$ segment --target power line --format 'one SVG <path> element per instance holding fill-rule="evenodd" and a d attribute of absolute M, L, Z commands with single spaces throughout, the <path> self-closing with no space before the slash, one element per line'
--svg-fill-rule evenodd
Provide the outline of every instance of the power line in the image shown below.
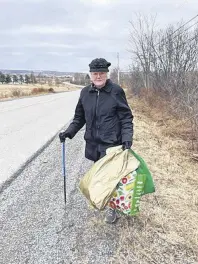
<path fill-rule="evenodd" d="M 195 35 L 195 36 L 190 39 L 189 39 L 185 42 L 184 42 L 180 45 L 176 47 L 171 49 L 171 52 L 181 47 L 189 42 L 189 43 L 195 39 L 198 38 L 198 35 Z M 160 58 L 165 56 L 166 55 L 170 52 L 170 50 L 168 51 L 167 52 L 162 54 L 161 56 L 160 54 Z M 197 23 L 198 25 L 198 22 Z"/>
<path fill-rule="evenodd" d="M 192 18 L 184 24 L 178 28 L 173 32 L 169 35 L 167 36 L 170 37 L 173 35 L 182 28 L 192 21 L 198 17 L 198 14 Z M 162 39 L 160 42 L 154 45 L 155 46 L 156 46 L 162 42 Z"/>
<path fill-rule="evenodd" d="M 174 49 L 172 49 L 171 52 L 175 50 L 176 49 L 180 48 L 181 47 L 189 42 L 189 43 L 195 39 L 198 38 L 198 35 L 195 36 L 185 42 L 178 46 Z M 157 57 L 160 59 L 169 53 L 170 51 L 167 51 L 167 52 Z"/>
<path fill-rule="evenodd" d="M 178 31 L 186 25 L 190 23 L 192 21 L 198 17 L 198 14 L 192 18 L 184 24 L 178 28 L 172 33 L 167 36 L 167 37 L 171 37 L 172 36 Z M 162 57 L 163 57 L 167 55 L 170 51 L 170 50 L 165 53 L 164 53 L 160 55 L 158 55 L 158 53 L 155 48 L 159 44 L 163 41 L 161 40 L 159 43 L 152 45 L 152 48 L 156 54 L 159 60 L 160 59 L 161 61 Z M 184 32 L 188 30 L 197 24 L 198 24 L 198 21 L 197 21 L 192 25 L 191 25 L 178 34 L 171 39 L 173 40 L 177 37 L 184 33 Z M 189 40 L 190 41 L 196 38 L 196 35 L 194 38 Z M 171 50 L 173 51 L 177 48 L 179 48 L 177 47 Z M 183 44 L 179 46 L 180 47 L 185 43 L 181 43 Z M 167 42 L 167 39 L 166 42 L 164 44 L 168 43 Z M 185 44 L 187 43 L 186 41 Z"/>
<path fill-rule="evenodd" d="M 172 49 L 163 54 L 159 55 L 158 54 L 158 53 L 155 48 L 158 45 L 162 42 L 162 40 L 158 43 L 153 45 L 152 47 L 158 58 L 159 59 L 160 59 L 162 63 L 163 63 L 161 59 L 171 51 L 175 51 L 174 50 L 179 48 L 183 45 L 187 44 L 189 41 L 189 43 L 198 37 L 198 35 L 195 35 L 193 38 L 189 39 L 185 42 L 184 42 L 180 45 L 175 48 Z M 182 25 L 173 32 L 167 36 L 165 37 L 170 37 L 174 35 L 175 33 L 195 19 L 198 18 L 198 14 L 192 18 L 188 21 Z M 198 21 L 197 21 L 192 25 L 191 25 L 178 34 L 172 38 L 172 40 L 184 33 L 184 32 L 188 30 L 197 24 L 198 24 Z M 167 42 L 168 41 L 164 42 L 167 43 Z"/>
<path fill-rule="evenodd" d="M 181 35 L 188 30 L 197 24 L 198 24 L 198 20 L 197 22 L 187 28 L 172 38 L 172 40 L 173 40 L 177 37 Z"/>
<path fill-rule="evenodd" d="M 152 47 L 158 58 L 160 59 L 168 54 L 171 51 L 167 51 L 166 53 L 159 55 L 158 54 L 155 48 L 158 44 L 156 44 Z M 177 37 L 184 33 L 184 32 L 188 30 L 197 24 L 198 24 L 198 21 L 195 22 L 195 23 L 184 30 L 172 38 L 173 41 L 176 37 Z M 196 36 L 194 37 L 186 42 L 179 46 L 180 47 L 184 44 L 185 44 L 189 41 L 189 42 L 195 39 L 196 37 Z M 191 21 L 195 19 L 197 16 L 198 18 L 198 15 L 196 16 L 190 20 L 188 21 Z M 177 48 L 179 47 L 177 47 L 171 50 L 173 51 Z M 176 30 L 174 32 L 178 31 L 181 27 Z M 183 25 L 183 26 L 187 24 L 188 23 L 190 22 L 188 22 Z M 169 35 L 170 36 L 174 35 L 173 34 L 173 33 Z M 168 41 L 164 42 L 167 43 L 167 42 Z"/>

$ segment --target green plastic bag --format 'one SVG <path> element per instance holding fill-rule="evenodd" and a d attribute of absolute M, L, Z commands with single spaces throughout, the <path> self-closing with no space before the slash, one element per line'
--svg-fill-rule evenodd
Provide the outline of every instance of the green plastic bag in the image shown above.
<path fill-rule="evenodd" d="M 155 188 L 153 180 L 150 172 L 144 160 L 137 154 L 132 150 L 131 150 L 133 154 L 140 163 L 140 165 L 136 171 L 137 173 L 136 179 L 136 183 L 134 189 L 134 191 L 131 204 L 131 210 L 130 215 L 137 215 L 139 212 L 139 208 L 141 196 L 146 194 L 155 192 Z"/>
<path fill-rule="evenodd" d="M 134 171 L 133 171 L 127 175 L 123 178 L 121 180 L 118 184 L 108 204 L 111 208 L 115 209 L 121 213 L 127 215 L 135 216 L 139 213 L 139 209 L 141 196 L 146 194 L 155 192 L 155 189 L 153 180 L 150 172 L 144 160 L 137 154 L 132 150 L 130 150 L 131 152 L 134 156 L 140 163 L 139 167 Z"/>
<path fill-rule="evenodd" d="M 145 175 L 146 177 L 142 195 L 155 192 L 155 188 L 152 176 L 144 160 L 136 153 L 132 150 L 130 150 L 133 154 L 136 159 L 139 160 L 140 164 L 140 165 L 136 171 L 137 171 L 138 175 Z"/>

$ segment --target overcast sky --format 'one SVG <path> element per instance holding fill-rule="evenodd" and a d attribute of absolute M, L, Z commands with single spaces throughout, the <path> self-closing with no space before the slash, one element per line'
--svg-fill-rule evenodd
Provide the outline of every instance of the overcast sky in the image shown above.
<path fill-rule="evenodd" d="M 157 13 L 157 22 L 159 27 L 163 27 L 171 23 L 175 23 L 181 20 L 187 21 L 198 14 L 198 0 L 0 0 L 0 69 L 17 69 L 40 70 L 75 71 L 79 71 L 84 72 L 88 71 L 88 65 L 92 59 L 99 57 L 103 57 L 112 63 L 112 67 L 116 66 L 117 62 L 117 51 L 120 55 L 120 65 L 123 70 L 127 70 L 128 67 L 130 55 L 126 50 L 128 46 L 129 32 L 130 26 L 129 21 L 135 17 L 134 12 L 141 12 L 146 15 Z"/>

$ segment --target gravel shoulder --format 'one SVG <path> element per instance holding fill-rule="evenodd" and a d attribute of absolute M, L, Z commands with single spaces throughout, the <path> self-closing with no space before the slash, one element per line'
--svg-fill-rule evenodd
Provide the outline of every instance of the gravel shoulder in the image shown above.
<path fill-rule="evenodd" d="M 87 204 L 84 198 L 78 189 L 79 180 L 85 173 L 92 163 L 84 158 L 84 151 L 83 130 L 74 139 L 66 142 L 67 190 L 67 204 L 65 209 L 64 202 L 61 151 L 61 146 L 57 137 L 37 158 L 32 161 L 18 177 L 13 181 L 11 185 L 0 194 L 0 201 L 1 205 L 0 210 L 1 220 L 0 224 L 1 230 L 1 253 L 0 258 L 3 264 L 44 263 L 48 264 L 69 263 L 108 263 L 109 258 L 114 255 L 116 248 L 116 242 L 119 238 L 115 238 L 116 230 L 118 226 L 108 226 L 103 223 L 103 214 L 89 209 Z"/>

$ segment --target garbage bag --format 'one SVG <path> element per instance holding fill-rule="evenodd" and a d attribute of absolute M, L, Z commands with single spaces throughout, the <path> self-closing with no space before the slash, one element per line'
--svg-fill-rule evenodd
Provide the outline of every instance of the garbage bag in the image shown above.
<path fill-rule="evenodd" d="M 140 161 L 140 165 L 139 166 L 136 170 L 132 171 L 120 180 L 108 204 L 109 206 L 110 207 L 123 214 L 127 215 L 131 215 L 135 216 L 139 213 L 140 203 L 141 196 L 145 194 L 155 192 L 155 189 L 153 180 L 150 171 L 149 171 L 145 162 L 141 157 L 132 150 L 129 151 Z"/>
<path fill-rule="evenodd" d="M 154 183 L 150 172 L 144 160 L 136 153 L 132 150 L 122 150 L 122 146 L 108 148 L 105 156 L 94 164 L 81 180 L 79 186 L 81 191 L 85 196 L 93 207 L 102 210 L 107 206 L 108 206 L 126 215 L 137 215 L 139 211 L 140 201 L 142 195 L 154 192 L 155 190 Z"/>
<path fill-rule="evenodd" d="M 112 195 L 116 189 L 117 185 L 122 178 L 127 175 L 132 171 L 134 171 L 139 167 L 140 161 L 135 157 L 131 151 L 127 150 L 123 151 L 122 146 L 118 146 L 107 149 L 106 154 L 104 157 L 95 163 L 80 181 L 79 187 L 81 192 L 83 193 L 88 200 L 92 206 L 102 211 L 108 203 Z"/>

